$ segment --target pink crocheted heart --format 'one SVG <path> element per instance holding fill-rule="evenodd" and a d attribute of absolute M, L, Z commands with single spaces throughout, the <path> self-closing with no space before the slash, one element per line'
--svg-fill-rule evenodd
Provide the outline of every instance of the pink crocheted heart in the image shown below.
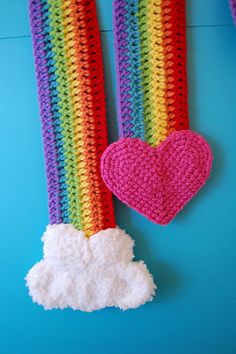
<path fill-rule="evenodd" d="M 101 165 L 102 176 L 107 186 L 121 201 L 142 214 L 152 221 L 162 225 L 169 223 L 176 215 L 200 189 L 205 183 L 210 174 L 212 163 L 212 154 L 210 146 L 203 137 L 189 130 L 185 130 L 171 133 L 169 137 L 155 149 L 146 143 L 138 139 L 126 138 L 111 144 L 103 154 Z"/>

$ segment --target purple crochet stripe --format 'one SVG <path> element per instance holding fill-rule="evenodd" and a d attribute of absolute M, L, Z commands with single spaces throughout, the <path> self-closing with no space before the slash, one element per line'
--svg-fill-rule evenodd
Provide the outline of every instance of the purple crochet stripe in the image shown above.
<path fill-rule="evenodd" d="M 118 1 L 120 2 L 114 1 L 113 4 L 113 19 L 114 39 L 116 70 L 117 94 L 117 107 L 118 115 L 119 133 L 119 137 L 121 138 L 129 136 L 127 132 L 133 128 L 132 121 L 131 96 L 129 92 L 131 82 L 129 78 L 130 74 L 128 70 L 129 65 L 127 61 L 128 52 L 127 48 L 128 44 L 128 35 L 126 31 L 127 27 L 125 24 L 125 16 L 128 13 L 125 7 L 127 5 L 126 1 Z M 121 15 L 124 20 L 120 22 L 118 22 Z M 119 11 L 119 16 L 116 15 Z M 125 131 L 123 130 L 125 125 Z M 123 48 L 122 50 L 119 48 Z M 130 136 L 132 136 L 131 132 Z"/>
<path fill-rule="evenodd" d="M 232 16 L 233 16 L 234 22 L 236 25 L 236 0 L 230 0 L 230 4 Z"/>
<path fill-rule="evenodd" d="M 40 113 L 42 125 L 42 133 L 43 139 L 46 170 L 48 195 L 49 213 L 50 223 L 53 224 L 62 222 L 62 218 L 60 204 L 60 191 L 59 170 L 57 160 L 56 142 L 53 125 L 52 108 L 50 98 L 50 86 L 48 69 L 47 65 L 46 52 L 44 46 L 43 26 L 42 15 L 42 6 L 38 1 L 30 0 L 29 5 L 30 18 L 32 35 L 33 35 L 33 43 L 35 63 L 37 78 L 39 102 L 40 102 Z"/>

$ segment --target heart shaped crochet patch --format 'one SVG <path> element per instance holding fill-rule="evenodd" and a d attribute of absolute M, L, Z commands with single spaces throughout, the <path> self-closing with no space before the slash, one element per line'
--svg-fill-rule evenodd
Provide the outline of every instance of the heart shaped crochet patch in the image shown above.
<path fill-rule="evenodd" d="M 101 164 L 101 170 L 103 179 L 107 186 L 121 201 L 142 214 L 152 221 L 162 225 L 168 224 L 176 215 L 200 189 L 205 183 L 210 174 L 212 163 L 212 154 L 210 146 L 203 137 L 189 130 L 184 130 L 171 133 L 169 137 L 155 149 L 140 139 L 126 138 L 120 140 L 110 145 L 103 154 Z"/>

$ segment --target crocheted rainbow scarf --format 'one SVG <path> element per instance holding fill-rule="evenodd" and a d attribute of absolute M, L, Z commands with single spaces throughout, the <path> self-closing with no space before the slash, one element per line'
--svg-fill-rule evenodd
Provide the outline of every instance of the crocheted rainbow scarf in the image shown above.
<path fill-rule="evenodd" d="M 114 0 L 113 12 L 117 78 L 117 99 L 120 137 L 126 137 L 139 138 L 154 146 L 165 140 L 172 131 L 188 129 L 188 115 L 186 65 L 185 0 Z"/>
<path fill-rule="evenodd" d="M 107 136 L 105 114 L 104 84 L 102 58 L 99 28 L 96 15 L 95 0 L 30 0 L 30 15 L 33 39 L 42 125 L 47 177 L 50 224 L 71 223 L 89 236 L 103 229 L 115 226 L 111 194 L 105 186 L 100 176 L 100 158 L 107 145 Z"/>
<path fill-rule="evenodd" d="M 144 262 L 133 262 L 133 241 L 127 233 L 116 226 L 111 195 L 101 178 L 100 167 L 101 156 L 107 146 L 103 68 L 100 36 L 97 18 L 95 0 L 30 0 L 30 11 L 36 66 L 46 164 L 50 221 L 43 235 L 43 258 L 30 269 L 25 278 L 30 295 L 35 302 L 47 309 L 63 309 L 69 307 L 73 309 L 89 312 L 107 307 L 117 307 L 123 310 L 140 306 L 154 298 L 156 286 Z"/>

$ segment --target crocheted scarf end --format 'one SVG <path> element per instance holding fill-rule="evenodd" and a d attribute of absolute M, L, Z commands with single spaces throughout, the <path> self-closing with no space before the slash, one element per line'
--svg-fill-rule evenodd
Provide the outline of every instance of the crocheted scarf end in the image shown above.
<path fill-rule="evenodd" d="M 46 309 L 62 309 L 69 308 L 89 312 L 107 307 L 117 307 L 123 310 L 136 308 L 153 299 L 156 288 L 152 277 L 143 261 L 133 262 L 134 256 L 133 252 L 134 242 L 131 237 L 118 227 L 100 231 L 91 237 L 87 237 L 83 231 L 78 230 L 71 224 L 48 225 L 42 239 L 44 243 L 43 250 L 43 259 L 32 267 L 26 277 L 26 284 L 34 301 Z"/>

